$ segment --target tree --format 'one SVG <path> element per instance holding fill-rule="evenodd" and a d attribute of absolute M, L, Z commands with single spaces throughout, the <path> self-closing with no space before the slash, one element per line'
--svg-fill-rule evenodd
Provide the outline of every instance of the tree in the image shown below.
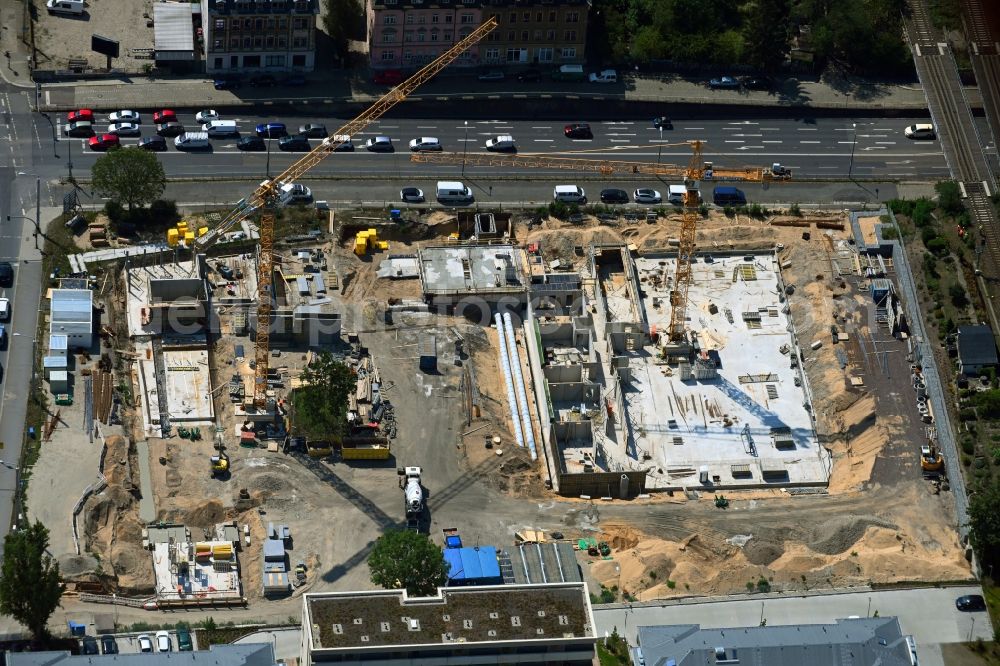
<path fill-rule="evenodd" d="M 348 397 L 356 391 L 356 378 L 352 370 L 345 364 L 337 360 L 329 352 L 323 352 L 304 369 L 300 377 L 303 385 L 292 393 L 295 430 L 310 439 L 327 440 L 342 435 L 346 427 Z"/>
<path fill-rule="evenodd" d="M 99 158 L 91 169 L 93 186 L 100 195 L 127 206 L 130 214 L 136 206 L 141 207 L 159 198 L 165 189 L 166 176 L 161 163 L 151 152 L 135 147 L 113 149 Z"/>
<path fill-rule="evenodd" d="M 951 215 L 957 215 L 964 211 L 964 207 L 962 203 L 961 192 L 957 182 L 953 181 L 942 181 L 935 184 L 935 189 L 938 195 L 938 205 L 942 210 Z"/>
<path fill-rule="evenodd" d="M 1000 500 L 1000 480 L 994 479 L 986 485 L 970 495 L 968 513 L 969 517 L 970 541 L 983 564 L 992 564 L 996 563 L 1000 554 Z"/>
<path fill-rule="evenodd" d="M 10 616 L 28 628 L 37 640 L 48 638 L 47 621 L 59 604 L 66 586 L 61 582 L 58 563 L 48 554 L 49 532 L 41 523 L 36 521 L 23 529 L 9 533 L 5 538 L 2 571 L 0 578 L 0 613 Z"/>
<path fill-rule="evenodd" d="M 332 42 L 335 55 L 342 63 L 346 62 L 349 52 L 350 40 L 364 38 L 360 33 L 363 25 L 364 11 L 361 3 L 357 0 L 328 0 L 326 13 L 323 20 L 325 29 Z"/>
<path fill-rule="evenodd" d="M 405 588 L 410 595 L 427 596 L 435 594 L 438 587 L 445 583 L 449 570 L 449 566 L 444 558 L 441 548 L 429 540 L 426 535 L 410 530 L 392 530 L 380 536 L 373 547 L 368 559 L 372 582 L 386 589 L 396 589 Z"/>
<path fill-rule="evenodd" d="M 783 64 L 789 49 L 790 21 L 790 0 L 757 0 L 749 6 L 743 27 L 744 45 L 744 58 L 747 63 L 768 72 L 773 72 Z"/>

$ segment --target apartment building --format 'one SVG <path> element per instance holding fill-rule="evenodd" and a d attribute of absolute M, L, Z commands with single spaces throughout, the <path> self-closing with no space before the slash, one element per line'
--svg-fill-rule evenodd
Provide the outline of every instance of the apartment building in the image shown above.
<path fill-rule="evenodd" d="M 207 73 L 308 72 L 315 68 L 317 16 L 320 10 L 319 0 L 201 0 L 206 52 L 206 69 Z"/>
<path fill-rule="evenodd" d="M 464 52 L 453 65 L 459 67 L 518 65 L 557 65 L 583 62 L 590 0 L 367 0 L 370 63 L 373 69 L 414 69 L 428 63 L 463 38 L 490 16 L 495 17 L 500 25 L 486 39 Z"/>

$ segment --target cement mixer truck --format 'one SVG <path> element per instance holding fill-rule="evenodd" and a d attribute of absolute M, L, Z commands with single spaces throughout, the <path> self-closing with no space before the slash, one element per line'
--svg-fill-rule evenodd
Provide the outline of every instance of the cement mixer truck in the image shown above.
<path fill-rule="evenodd" d="M 418 531 L 425 507 L 425 497 L 421 482 L 422 469 L 418 467 L 407 467 L 397 470 L 399 477 L 399 484 L 404 493 L 404 505 L 407 529 Z"/>

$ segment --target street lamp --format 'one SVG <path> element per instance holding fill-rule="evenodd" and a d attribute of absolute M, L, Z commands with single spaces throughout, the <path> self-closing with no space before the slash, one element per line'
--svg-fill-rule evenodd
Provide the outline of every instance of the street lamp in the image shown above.
<path fill-rule="evenodd" d="M 464 121 L 464 129 L 465 133 L 463 145 L 463 153 L 462 172 L 462 176 L 464 179 L 467 153 L 468 133 L 468 121 Z"/>
<path fill-rule="evenodd" d="M 848 176 L 849 180 L 852 180 L 852 176 L 853 164 L 857 140 L 857 122 L 852 123 L 853 132 L 851 154 L 850 159 Z"/>
<path fill-rule="evenodd" d="M 33 223 L 35 228 L 34 238 L 35 246 L 35 250 L 39 249 L 38 244 L 38 236 L 41 232 L 39 227 L 40 211 L 40 196 L 41 198 L 40 178 L 35 174 L 20 171 L 16 173 L 19 176 L 27 176 L 36 175 L 36 215 L 34 219 L 26 216 L 7 216 L 7 222 L 14 218 L 27 219 Z"/>
<path fill-rule="evenodd" d="M 662 151 L 663 139 L 663 128 L 662 123 L 659 128 L 659 139 L 658 150 L 657 165 L 660 165 Z"/>

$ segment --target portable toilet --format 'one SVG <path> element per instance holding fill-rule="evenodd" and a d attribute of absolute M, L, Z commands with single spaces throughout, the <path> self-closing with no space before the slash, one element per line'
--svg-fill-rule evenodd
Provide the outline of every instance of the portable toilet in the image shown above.
<path fill-rule="evenodd" d="M 175 228 L 171 228 L 167 230 L 167 242 L 169 247 L 174 247 L 178 244 L 179 236 L 179 231 Z"/>

